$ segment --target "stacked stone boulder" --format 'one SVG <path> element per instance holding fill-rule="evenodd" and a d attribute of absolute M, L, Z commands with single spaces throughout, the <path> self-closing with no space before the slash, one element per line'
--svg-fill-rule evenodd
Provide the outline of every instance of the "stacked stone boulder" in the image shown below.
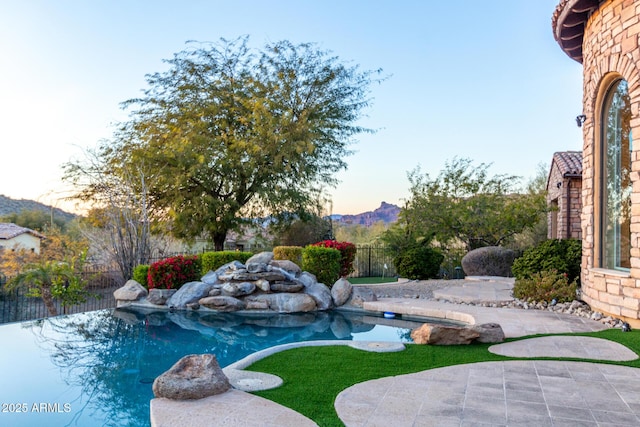
<path fill-rule="evenodd" d="M 463 270 L 467 276 L 489 276 L 512 277 L 511 268 L 516 257 L 515 251 L 506 248 L 494 246 L 489 246 L 476 249 L 469 252 L 462 258 L 461 262 Z"/>
<path fill-rule="evenodd" d="M 343 305 L 351 300 L 353 290 L 347 279 L 339 279 L 332 289 L 316 280 L 314 275 L 303 271 L 294 262 L 283 260 L 273 260 L 273 252 L 263 252 L 253 256 L 244 263 L 234 261 L 206 274 L 198 281 L 187 283 L 165 301 L 154 299 L 150 301 L 145 292 L 127 293 L 127 300 L 118 301 L 119 306 L 130 304 L 161 307 L 173 310 L 191 310 L 206 309 L 221 312 L 227 312 L 251 310 L 270 311 L 281 313 L 292 313 L 328 310 Z M 128 283 L 128 290 L 136 283 Z M 116 293 L 125 294 L 120 289 Z"/>

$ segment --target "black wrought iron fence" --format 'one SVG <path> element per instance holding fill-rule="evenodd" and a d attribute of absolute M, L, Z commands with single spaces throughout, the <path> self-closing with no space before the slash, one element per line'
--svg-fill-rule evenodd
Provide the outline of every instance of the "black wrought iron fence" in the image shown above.
<path fill-rule="evenodd" d="M 356 245 L 357 250 L 354 262 L 354 271 L 349 277 L 392 277 L 397 275 L 395 267 L 393 263 L 394 254 L 387 246 Z"/>
<path fill-rule="evenodd" d="M 389 277 L 398 276 L 393 262 L 394 254 L 388 247 L 381 245 L 356 245 L 357 252 L 354 262 L 354 272 L 348 277 Z M 173 252 L 175 253 L 153 254 L 150 260 L 151 263 L 164 259 L 171 256 L 184 255 L 197 255 L 201 252 Z"/>
<path fill-rule="evenodd" d="M 105 268 L 95 267 L 84 272 L 83 277 L 87 282 L 87 290 L 91 294 L 84 303 L 65 307 L 60 300 L 54 300 L 57 314 L 70 314 L 109 308 L 114 308 L 116 303 L 112 293 L 122 285 L 122 281 L 115 272 Z M 23 288 L 8 289 L 4 286 L 0 286 L 0 323 L 18 322 L 47 317 L 51 316 L 40 297 L 28 297 L 28 290 Z"/>

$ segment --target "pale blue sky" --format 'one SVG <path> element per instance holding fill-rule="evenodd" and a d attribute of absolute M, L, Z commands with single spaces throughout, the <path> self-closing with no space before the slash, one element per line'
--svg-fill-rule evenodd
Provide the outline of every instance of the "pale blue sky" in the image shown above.
<path fill-rule="evenodd" d="M 457 155 L 492 164 L 491 172 L 521 175 L 525 181 L 534 176 L 538 163 L 550 163 L 554 151 L 581 150 L 582 135 L 574 120 L 582 108 L 582 66 L 567 57 L 553 39 L 550 22 L 557 0 L 363 1 L 246 0 L 242 1 L 192 0 L 121 0 L 99 1 L 73 0 L 1 0 L 0 5 L 0 126 L 1 132 L 0 193 L 13 198 L 35 199 L 69 209 L 58 198 L 65 194 L 60 180 L 62 164 L 112 133 L 112 123 L 127 117 L 118 104 L 139 94 L 145 86 L 144 74 L 165 70 L 162 60 L 185 48 L 186 40 L 215 41 L 221 37 L 232 39 L 247 33 L 256 47 L 270 41 L 311 42 L 364 69 L 382 68 L 391 78 L 372 88 L 373 103 L 362 125 L 379 130 L 373 135 L 359 135 L 355 154 L 347 159 L 349 169 L 339 174 L 341 184 L 333 191 L 333 213 L 356 213 L 374 209 L 383 201 L 399 204 L 408 196 L 407 172 L 418 165 L 435 177 L 446 161 Z"/>

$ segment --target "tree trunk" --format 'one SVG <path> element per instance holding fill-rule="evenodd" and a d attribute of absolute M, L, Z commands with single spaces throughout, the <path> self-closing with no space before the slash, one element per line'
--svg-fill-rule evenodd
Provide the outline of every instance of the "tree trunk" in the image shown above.
<path fill-rule="evenodd" d="M 224 249 L 224 243 L 226 239 L 226 230 L 222 232 L 214 232 L 212 236 L 214 244 L 214 247 L 215 251 L 223 251 Z"/>
<path fill-rule="evenodd" d="M 49 286 L 42 286 L 41 291 L 42 299 L 48 311 L 51 316 L 57 316 L 57 311 L 56 307 L 54 303 L 53 297 L 51 293 L 51 290 Z"/>

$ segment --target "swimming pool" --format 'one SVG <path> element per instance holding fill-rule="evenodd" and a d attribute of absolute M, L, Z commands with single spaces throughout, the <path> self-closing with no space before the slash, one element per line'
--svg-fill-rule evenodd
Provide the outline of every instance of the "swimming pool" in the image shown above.
<path fill-rule="evenodd" d="M 119 309 L 92 312 L 0 326 L 0 364 L 2 371 L 0 385 L 0 426 L 149 426 L 149 401 L 154 397 L 151 389 L 153 380 L 183 356 L 189 354 L 213 353 L 222 368 L 258 350 L 285 343 L 314 340 L 372 340 L 410 342 L 410 330 L 422 323 L 402 319 L 393 321 L 360 313 L 342 312 L 327 312 L 281 315 L 257 315 L 243 316 L 228 313 L 168 312 L 143 312 Z"/>

